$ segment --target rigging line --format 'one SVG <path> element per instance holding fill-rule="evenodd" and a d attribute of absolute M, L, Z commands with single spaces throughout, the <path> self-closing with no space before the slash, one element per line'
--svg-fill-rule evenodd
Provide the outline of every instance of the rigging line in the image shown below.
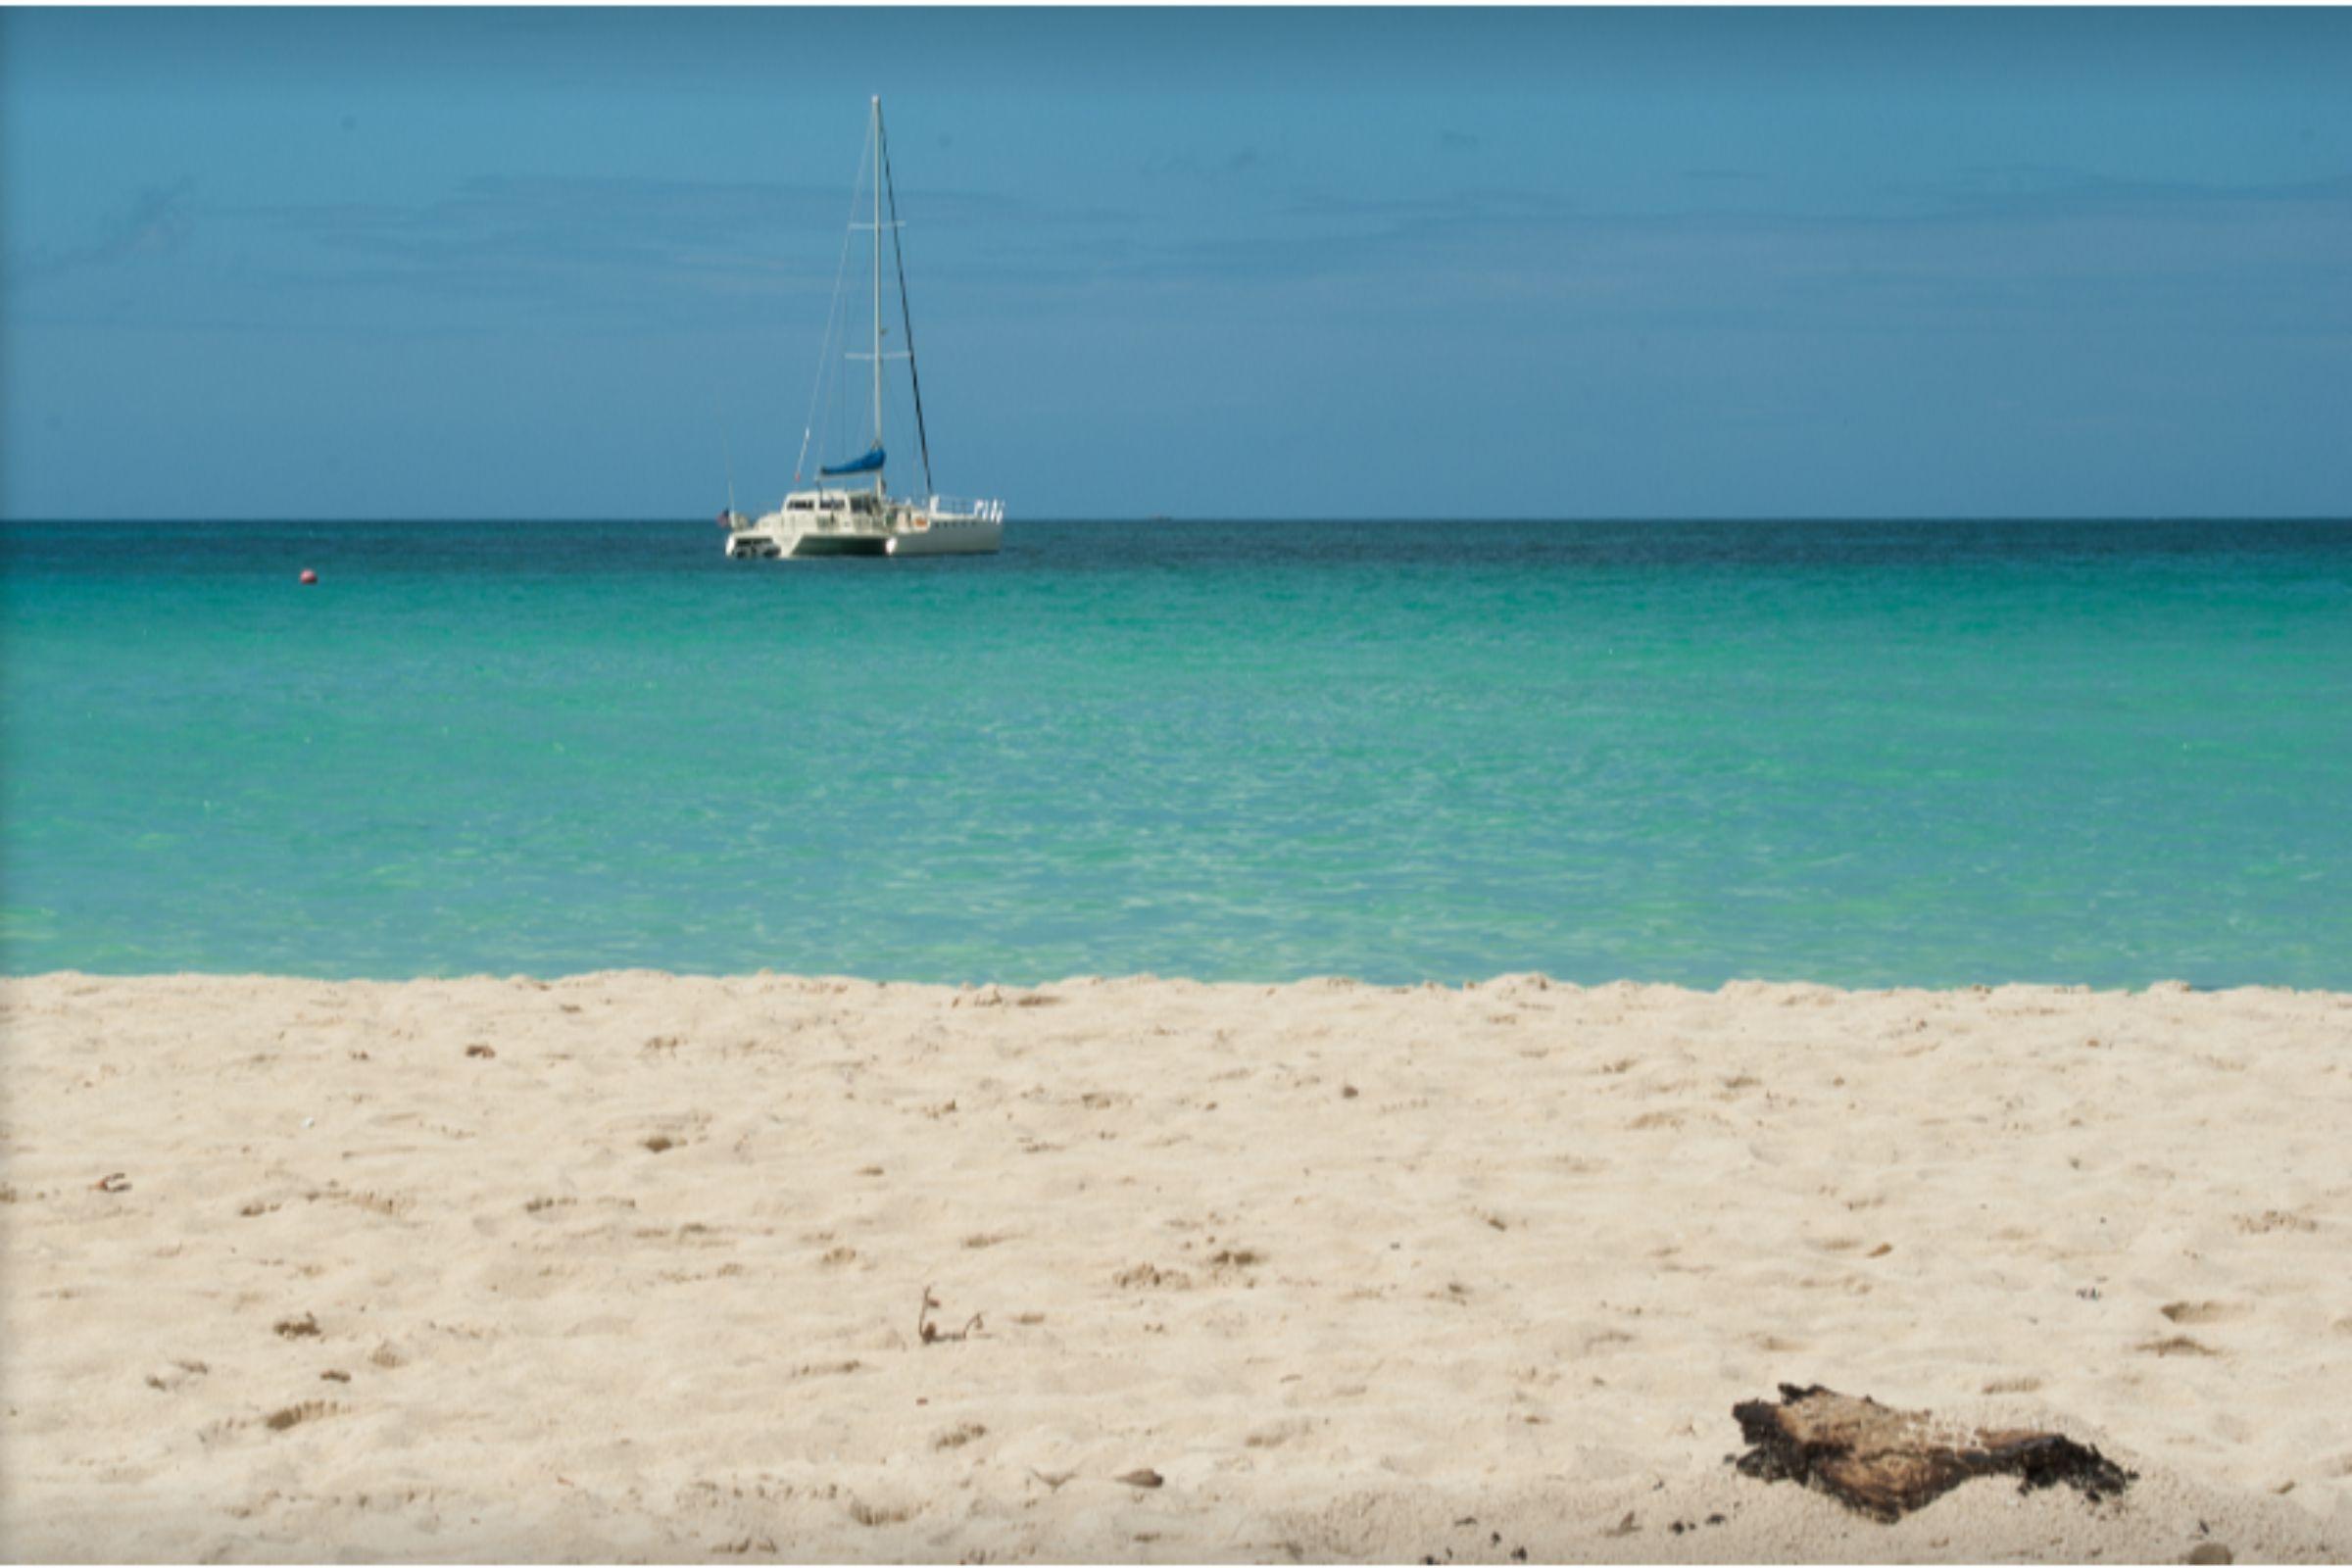
<path fill-rule="evenodd" d="M 891 214 L 893 249 L 902 300 L 902 318 L 918 431 L 918 442 L 924 470 L 926 494 L 937 495 L 931 471 L 919 386 L 919 374 L 912 338 L 910 313 L 904 269 L 902 230 L 896 206 L 895 185 L 887 156 L 886 138 L 878 105 L 876 109 L 875 137 L 881 175 L 888 193 Z"/>
<path fill-rule="evenodd" d="M 833 297 L 820 349 L 817 371 L 800 456 L 796 462 L 795 482 L 799 482 L 805 472 L 808 447 L 824 385 L 827 368 L 831 364 L 836 320 L 841 316 L 847 263 L 855 230 L 858 194 L 865 173 L 868 149 L 861 145 L 857 176 L 854 180 L 849 221 L 844 230 L 844 239 Z"/>

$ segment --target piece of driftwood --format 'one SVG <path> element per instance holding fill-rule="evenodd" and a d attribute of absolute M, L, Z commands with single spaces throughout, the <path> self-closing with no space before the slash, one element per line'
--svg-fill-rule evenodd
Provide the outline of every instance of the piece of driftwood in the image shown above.
<path fill-rule="evenodd" d="M 2063 1482 L 2093 1501 L 2122 1493 L 2135 1477 L 2090 1447 L 2054 1433 L 2029 1430 L 1984 1431 L 1938 1420 L 1929 1413 L 1897 1410 L 1823 1388 L 1781 1385 L 1781 1402 L 1758 1400 L 1736 1405 L 1733 1412 L 1750 1448 L 1736 1461 L 1740 1473 L 1768 1481 L 1787 1479 L 1809 1485 L 1881 1521 L 1891 1522 L 1975 1476 L 2016 1474 L 2027 1492 Z"/>

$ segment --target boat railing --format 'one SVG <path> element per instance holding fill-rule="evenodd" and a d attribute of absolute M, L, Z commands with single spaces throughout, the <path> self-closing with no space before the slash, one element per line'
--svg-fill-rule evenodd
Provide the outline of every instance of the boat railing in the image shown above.
<path fill-rule="evenodd" d="M 965 518 L 1001 523 L 1004 515 L 1004 503 L 1000 500 L 981 500 L 932 495 L 926 510 L 932 516 Z"/>

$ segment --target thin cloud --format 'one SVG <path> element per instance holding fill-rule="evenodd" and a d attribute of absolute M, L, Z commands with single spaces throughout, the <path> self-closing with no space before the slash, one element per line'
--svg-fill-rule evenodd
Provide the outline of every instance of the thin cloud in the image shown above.
<path fill-rule="evenodd" d="M 194 179 L 184 176 L 168 184 L 141 188 L 122 214 L 107 222 L 96 239 L 82 246 L 60 248 L 37 247 L 8 256 L 5 266 L 7 280 L 12 284 L 49 279 L 143 257 L 170 257 L 185 250 L 196 232 L 196 210 L 190 199 L 196 187 Z"/>
<path fill-rule="evenodd" d="M 272 265 L 315 286 L 402 287 L 469 298 L 634 291 L 643 298 L 668 278 L 726 291 L 764 291 L 831 280 L 850 205 L 847 192 L 832 186 L 501 174 L 472 178 L 444 198 L 416 204 L 318 202 L 221 208 L 214 216 L 226 227 L 256 226 L 274 236 Z M 914 220 L 909 249 L 919 246 L 924 228 L 951 227 L 983 234 L 1009 219 L 1031 229 L 1114 231 L 1130 215 L 1096 209 L 1046 209 L 995 194 L 922 188 L 901 194 Z"/>
<path fill-rule="evenodd" d="M 1147 158 L 1138 172 L 1146 177 L 1180 177 L 1200 179 L 1230 178 L 1247 172 L 1262 164 L 1261 154 L 1254 145 L 1246 145 L 1220 157 L 1195 150 L 1155 153 Z"/>
<path fill-rule="evenodd" d="M 2117 178 L 2067 167 L 2023 164 L 1967 167 L 1949 180 L 1907 188 L 1964 211 L 1996 210 L 2021 216 L 2042 214 L 2235 208 L 2250 205 L 2352 206 L 2352 174 L 2304 181 L 2219 183 Z"/>

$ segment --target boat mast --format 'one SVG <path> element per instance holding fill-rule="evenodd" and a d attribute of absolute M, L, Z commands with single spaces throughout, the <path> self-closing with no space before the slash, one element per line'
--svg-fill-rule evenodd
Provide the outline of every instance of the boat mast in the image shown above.
<path fill-rule="evenodd" d="M 924 494 L 936 496 L 936 490 L 928 455 L 927 432 L 920 390 L 919 368 L 912 339 L 911 320 L 904 264 L 903 243 L 899 234 L 904 225 L 897 216 L 895 181 L 888 157 L 886 132 L 877 121 L 877 144 L 885 187 L 888 193 L 894 258 L 901 295 L 903 326 L 906 344 L 905 357 L 907 362 L 923 470 Z"/>
<path fill-rule="evenodd" d="M 871 98 L 872 131 L 874 142 L 872 227 L 873 250 L 872 284 L 873 322 L 872 327 L 874 431 L 873 445 L 877 450 L 883 447 L 883 363 L 881 346 L 882 320 L 880 311 L 882 227 L 881 222 L 882 175 L 881 161 L 881 121 L 878 94 Z M 884 482 L 878 469 L 875 488 L 880 491 Z"/>

